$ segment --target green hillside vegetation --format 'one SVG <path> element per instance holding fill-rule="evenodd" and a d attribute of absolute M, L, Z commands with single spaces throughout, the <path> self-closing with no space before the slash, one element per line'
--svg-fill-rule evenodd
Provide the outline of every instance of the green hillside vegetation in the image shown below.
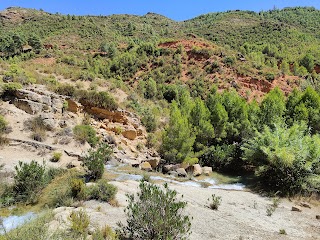
<path fill-rule="evenodd" d="M 220 171 L 240 174 L 254 171 L 262 189 L 286 195 L 319 193 L 320 183 L 319 123 L 320 117 L 319 74 L 320 56 L 319 43 L 320 11 L 313 8 L 292 8 L 262 12 L 234 11 L 207 14 L 184 22 L 177 22 L 153 13 L 142 16 L 123 15 L 101 16 L 76 16 L 47 13 L 40 11 L 18 8 L 12 8 L 1 12 L 1 16 L 15 12 L 16 19 L 1 18 L 0 39 L 0 74 L 2 78 L 0 95 L 6 96 L 22 86 L 36 83 L 47 85 L 51 90 L 97 107 L 114 110 L 120 107 L 135 111 L 141 118 L 149 133 L 147 146 L 156 148 L 167 163 L 200 163 L 211 166 Z M 100 85 L 110 90 L 120 88 L 128 94 L 127 101 L 119 105 L 109 93 L 96 91 Z M 68 80 L 68 84 L 57 81 L 59 75 Z M 90 83 L 90 89 L 83 89 L 83 83 Z"/>

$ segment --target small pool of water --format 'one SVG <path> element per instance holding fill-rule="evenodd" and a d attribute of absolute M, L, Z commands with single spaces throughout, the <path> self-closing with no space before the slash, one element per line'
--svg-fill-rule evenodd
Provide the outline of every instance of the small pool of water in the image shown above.
<path fill-rule="evenodd" d="M 18 226 L 22 225 L 27 222 L 31 220 L 36 216 L 33 212 L 30 212 L 26 214 L 21 216 L 15 216 L 15 215 L 2 218 L 3 223 L 1 227 L 0 225 L 0 234 L 4 234 L 4 228 L 6 232 L 8 232 L 13 229 L 17 228 Z"/>
<path fill-rule="evenodd" d="M 170 176 L 169 175 L 165 177 L 159 176 L 155 176 L 151 175 L 149 179 L 156 181 L 162 181 L 175 184 L 184 186 L 197 187 L 204 187 L 214 189 L 238 190 L 244 190 L 245 186 L 245 185 L 241 183 L 219 184 L 218 185 L 217 180 L 211 177 L 207 177 L 203 178 L 200 180 L 195 179 L 183 181 L 178 181 L 174 179 Z M 142 175 L 136 174 L 132 174 L 126 173 L 117 169 L 120 166 L 106 165 L 106 169 L 110 172 L 111 172 L 117 175 L 117 177 L 113 180 L 118 181 L 124 181 L 129 180 L 140 181 L 143 177 Z"/>

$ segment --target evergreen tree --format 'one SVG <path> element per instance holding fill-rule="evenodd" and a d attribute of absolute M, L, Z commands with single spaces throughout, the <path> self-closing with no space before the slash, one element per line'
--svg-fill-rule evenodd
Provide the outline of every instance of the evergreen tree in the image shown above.
<path fill-rule="evenodd" d="M 284 95 L 281 90 L 277 87 L 276 87 L 267 94 L 261 103 L 261 128 L 263 125 L 272 126 L 276 123 L 283 120 L 283 116 L 285 112 L 285 100 Z"/>
<path fill-rule="evenodd" d="M 177 104 L 174 100 L 171 105 L 170 117 L 170 121 L 168 126 L 165 130 L 163 137 L 162 145 L 160 149 L 160 154 L 166 161 L 174 163 L 180 163 L 184 161 L 188 155 L 192 154 L 192 147 L 194 143 L 195 139 L 192 133 L 187 117 L 182 115 Z"/>

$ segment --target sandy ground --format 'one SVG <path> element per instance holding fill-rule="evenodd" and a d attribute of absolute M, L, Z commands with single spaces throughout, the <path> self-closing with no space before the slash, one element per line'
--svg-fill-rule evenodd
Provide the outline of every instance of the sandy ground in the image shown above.
<path fill-rule="evenodd" d="M 271 199 L 262 197 L 254 193 L 247 191 L 234 191 L 218 189 L 212 189 L 169 184 L 169 188 L 177 190 L 180 199 L 183 194 L 183 200 L 188 202 L 185 213 L 192 217 L 192 231 L 189 240 L 228 239 L 273 239 L 320 239 L 320 221 L 316 219 L 316 214 L 319 214 L 319 207 L 312 206 L 311 209 L 302 207 L 302 212 L 294 212 L 290 209 L 295 203 L 282 198 L 279 206 L 271 216 L 267 216 L 266 211 L 267 207 L 272 203 Z M 108 204 L 95 201 L 89 201 L 84 203 L 83 208 L 87 211 L 93 225 L 95 226 L 107 224 L 116 229 L 118 221 L 125 223 L 126 217 L 124 213 L 124 207 L 127 205 L 125 193 L 137 193 L 139 182 L 131 180 L 121 182 L 111 182 L 118 187 L 118 192 L 116 197 L 121 207 L 113 207 Z M 222 202 L 218 210 L 212 210 L 208 208 L 208 199 L 213 193 L 222 197 Z M 58 219 L 65 218 L 75 208 L 60 208 L 56 210 Z M 280 229 L 284 229 L 288 235 L 279 234 Z"/>

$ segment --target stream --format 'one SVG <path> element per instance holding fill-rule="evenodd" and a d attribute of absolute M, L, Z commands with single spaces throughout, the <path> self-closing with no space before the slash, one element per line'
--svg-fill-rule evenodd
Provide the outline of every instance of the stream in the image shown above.
<path fill-rule="evenodd" d="M 169 175 L 167 176 L 169 177 L 156 176 L 150 175 L 150 179 L 154 181 L 162 181 L 175 184 L 184 186 L 197 187 L 204 187 L 214 189 L 236 190 L 243 190 L 245 189 L 245 185 L 241 183 L 219 184 L 218 185 L 217 180 L 211 177 L 207 177 L 203 179 L 199 180 L 195 178 L 191 179 L 192 180 L 179 181 L 175 178 Z M 125 173 L 125 172 L 119 170 L 118 167 L 120 166 L 110 165 L 106 165 L 106 169 L 110 172 L 115 174 L 118 176 L 113 180 L 118 181 L 124 181 L 129 180 L 140 181 L 143 177 L 142 175 Z M 122 166 L 124 165 L 119 165 Z"/>
<path fill-rule="evenodd" d="M 2 226 L 0 226 L 0 235 L 5 233 L 3 232 L 7 232 L 18 227 L 18 226 L 22 225 L 27 222 L 31 220 L 36 216 L 33 212 L 32 212 L 27 213 L 27 214 L 19 216 L 11 215 L 13 216 L 3 217 L 2 220 Z M 4 228 L 6 230 L 4 231 Z"/>

